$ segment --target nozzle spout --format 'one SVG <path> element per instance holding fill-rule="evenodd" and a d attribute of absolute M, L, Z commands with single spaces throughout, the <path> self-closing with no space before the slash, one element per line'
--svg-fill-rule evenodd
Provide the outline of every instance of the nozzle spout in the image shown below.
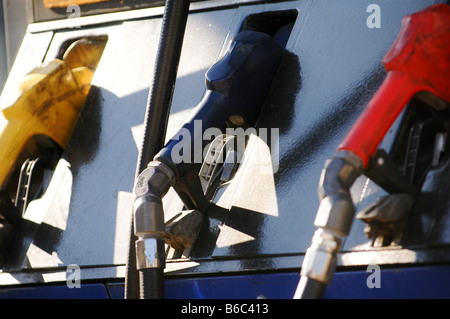
<path fill-rule="evenodd" d="M 165 261 L 164 248 L 164 241 L 160 238 L 164 230 L 164 215 L 162 199 L 174 182 L 175 176 L 171 169 L 161 162 L 152 161 L 145 170 L 141 173 L 137 179 L 134 190 L 135 197 L 134 208 L 134 230 L 135 234 L 138 238 L 136 245 L 137 269 L 155 268 L 164 268 Z"/>
<path fill-rule="evenodd" d="M 350 188 L 354 182 L 363 172 L 363 163 L 360 158 L 351 152 L 345 151 L 338 151 L 331 160 L 326 163 L 321 175 L 318 192 L 321 200 L 314 224 L 318 228 L 315 233 L 312 240 L 311 246 L 307 249 L 301 270 L 301 279 L 297 288 L 294 298 L 320 298 L 323 294 L 327 285 L 331 282 L 337 262 L 337 253 L 339 252 L 343 238 L 347 236 L 350 230 L 355 211 L 350 192 Z"/>

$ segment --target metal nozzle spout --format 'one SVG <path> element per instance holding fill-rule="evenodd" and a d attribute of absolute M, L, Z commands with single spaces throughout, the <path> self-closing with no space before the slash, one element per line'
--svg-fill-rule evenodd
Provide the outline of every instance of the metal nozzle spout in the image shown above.
<path fill-rule="evenodd" d="M 297 288 L 294 298 L 319 298 L 323 295 L 325 288 L 331 281 L 337 262 L 337 254 L 340 249 L 343 238 L 348 235 L 350 230 L 355 211 L 349 189 L 356 179 L 363 171 L 363 164 L 359 157 L 352 153 L 347 151 L 338 151 L 331 160 L 326 163 L 320 179 L 319 188 L 319 197 L 321 200 L 314 224 L 318 228 L 313 237 L 311 245 L 306 252 L 301 271 L 301 279 Z"/>
<path fill-rule="evenodd" d="M 136 182 L 134 192 L 135 196 L 134 209 L 134 229 L 135 235 L 139 238 L 136 242 L 136 251 L 137 265 L 138 269 L 155 268 L 164 268 L 165 261 L 164 248 L 164 242 L 161 237 L 165 229 L 164 222 L 164 213 L 162 203 L 162 199 L 174 182 L 175 174 L 164 163 L 152 161 L 148 166 L 139 176 Z"/>

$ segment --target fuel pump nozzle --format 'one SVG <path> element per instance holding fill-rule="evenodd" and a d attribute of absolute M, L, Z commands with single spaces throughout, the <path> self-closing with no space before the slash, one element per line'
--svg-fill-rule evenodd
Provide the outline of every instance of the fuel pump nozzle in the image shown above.
<path fill-rule="evenodd" d="M 243 31 L 236 36 L 224 56 L 206 72 L 207 91 L 195 111 L 191 119 L 165 145 L 138 177 L 134 189 L 135 196 L 134 209 L 134 231 L 137 237 L 136 246 L 137 268 L 141 270 L 156 268 L 164 268 L 165 260 L 164 242 L 161 236 L 164 231 L 164 214 L 162 204 L 162 199 L 170 187 L 174 187 L 188 209 L 197 209 L 204 212 L 209 202 L 204 196 L 198 175 L 201 164 L 197 157 L 203 155 L 203 149 L 210 142 L 203 138 L 205 131 L 210 128 L 225 129 L 227 121 L 237 126 L 253 126 L 256 120 L 281 58 L 282 50 L 272 37 L 266 34 L 252 31 Z M 189 158 L 183 157 L 181 161 L 174 155 L 181 155 L 174 151 L 180 149 L 193 150 L 194 156 Z M 196 149 L 201 152 L 196 154 Z"/>
<path fill-rule="evenodd" d="M 383 59 L 383 63 L 387 72 L 385 80 L 355 124 L 339 146 L 337 150 L 348 150 L 359 156 L 366 169 L 370 157 L 373 156 L 379 144 L 393 123 L 414 95 L 419 94 L 433 104 L 437 108 L 445 108 L 440 99 L 450 101 L 450 85 L 449 76 L 450 64 L 448 44 L 450 40 L 450 6 L 445 4 L 437 4 L 417 13 L 405 16 L 402 21 L 402 25 L 399 35 Z"/>
<path fill-rule="evenodd" d="M 26 148 L 30 149 L 29 153 L 38 153 L 30 142 L 31 139 L 39 135 L 47 136 L 57 143 L 60 147 L 65 148 L 89 90 L 91 86 L 91 81 L 106 44 L 106 39 L 81 39 L 74 42 L 66 51 L 62 59 L 57 59 L 44 63 L 30 71 L 23 79 L 8 92 L 4 92 L 0 100 L 0 188 L 4 187 L 8 177 L 17 165 L 23 164 L 18 162 L 19 156 Z"/>
<path fill-rule="evenodd" d="M 311 245 L 307 251 L 302 265 L 301 276 L 294 298 L 321 298 L 332 278 L 337 262 L 337 254 L 340 249 L 343 238 L 349 234 L 355 210 L 349 190 L 356 178 L 367 171 L 381 141 L 393 123 L 412 98 L 416 96 L 427 99 L 430 104 L 439 109 L 447 107 L 445 102 L 450 102 L 450 81 L 448 75 L 450 64 L 448 44 L 450 40 L 450 5 L 439 4 L 403 18 L 400 33 L 383 60 L 387 75 L 383 83 L 362 114 L 343 140 L 333 158 L 325 164 L 319 184 L 319 195 L 320 203 L 314 224 L 318 228 L 313 237 Z M 409 192 L 415 192 L 409 188 Z"/>

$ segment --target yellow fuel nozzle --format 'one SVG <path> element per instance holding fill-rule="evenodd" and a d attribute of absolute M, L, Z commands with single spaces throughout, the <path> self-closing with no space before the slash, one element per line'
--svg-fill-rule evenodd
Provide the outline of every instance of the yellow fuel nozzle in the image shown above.
<path fill-rule="evenodd" d="M 43 135 L 48 136 L 64 149 L 66 146 L 90 88 L 92 78 L 106 43 L 106 40 L 81 39 L 73 43 L 67 50 L 62 59 L 56 59 L 38 66 L 26 75 L 13 91 L 4 92 L 0 99 L 0 189 L 3 187 L 9 175 L 17 165 L 22 165 L 16 161 L 26 145 L 34 136 Z"/>

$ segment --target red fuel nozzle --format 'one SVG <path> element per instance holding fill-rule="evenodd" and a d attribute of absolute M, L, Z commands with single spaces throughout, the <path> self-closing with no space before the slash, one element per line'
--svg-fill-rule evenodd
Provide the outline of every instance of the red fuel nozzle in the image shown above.
<path fill-rule="evenodd" d="M 405 16 L 402 21 L 402 25 L 399 35 L 383 59 L 383 63 L 387 73 L 385 80 L 364 111 L 339 146 L 337 150 L 347 150 L 356 154 L 364 162 L 364 168 L 367 168 L 368 164 L 386 133 L 412 97 L 422 91 L 429 92 L 450 103 L 450 6 L 445 4 L 437 4 L 417 13 Z"/>

